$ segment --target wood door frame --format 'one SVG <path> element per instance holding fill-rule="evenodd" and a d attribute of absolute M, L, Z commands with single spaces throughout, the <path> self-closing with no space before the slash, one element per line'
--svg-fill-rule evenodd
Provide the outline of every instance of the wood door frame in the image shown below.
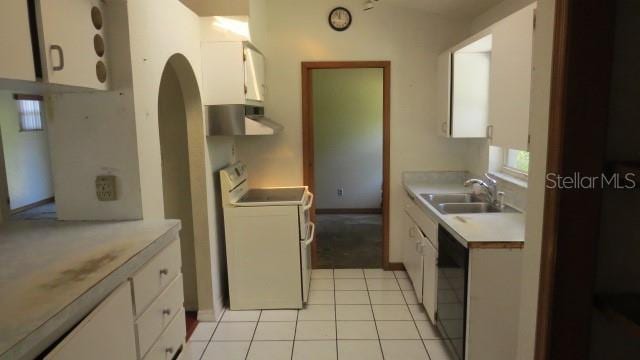
<path fill-rule="evenodd" d="M 600 175 L 605 169 L 605 152 L 614 23 L 611 2 L 604 0 L 593 0 L 582 2 L 566 0 L 556 0 L 552 77 L 550 101 L 547 165 L 547 174 L 555 173 L 566 176 L 578 172 L 585 176 Z M 535 360 L 556 359 L 588 359 L 596 256 L 596 246 L 599 236 L 601 201 L 602 190 L 565 190 L 546 187 L 545 197 L 535 351 Z"/>
<path fill-rule="evenodd" d="M 385 270 L 398 270 L 403 269 L 402 263 L 389 263 L 389 246 L 390 194 L 390 91 L 391 61 L 324 61 L 322 62 L 302 62 L 301 66 L 302 76 L 302 129 L 303 151 L 303 176 L 305 185 L 309 186 L 310 190 L 314 192 L 314 144 L 313 121 L 312 70 L 319 69 L 346 69 L 369 68 L 383 68 L 383 199 L 382 203 L 383 227 L 382 263 Z M 314 240 L 312 248 L 312 265 L 317 265 L 317 242 Z M 315 203 L 311 211 L 311 217 L 315 220 Z"/>

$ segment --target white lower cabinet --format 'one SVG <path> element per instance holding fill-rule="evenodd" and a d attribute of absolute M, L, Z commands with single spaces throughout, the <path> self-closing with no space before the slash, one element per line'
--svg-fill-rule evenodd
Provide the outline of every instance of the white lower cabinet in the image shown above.
<path fill-rule="evenodd" d="M 173 359 L 174 355 L 182 349 L 185 341 L 186 331 L 183 302 L 184 302 L 183 285 L 181 270 L 181 252 L 178 238 L 153 258 L 131 278 L 135 307 L 135 322 L 138 347 L 138 357 L 146 359 Z M 181 333 L 178 328 L 182 329 Z"/>
<path fill-rule="evenodd" d="M 130 287 L 128 281 L 119 287 L 110 295 L 62 340 L 44 359 L 49 360 L 68 360 L 91 359 L 100 360 L 125 359 L 136 359 L 136 345 L 133 323 L 133 307 Z"/>
<path fill-rule="evenodd" d="M 150 260 L 129 279 L 115 290 L 104 300 L 51 351 L 46 355 L 45 360 L 82 360 L 87 359 L 98 360 L 159 359 L 164 360 L 179 359 L 184 348 L 186 333 L 185 312 L 183 306 L 184 299 L 179 238 L 177 236 L 173 241 Z"/>
<path fill-rule="evenodd" d="M 405 231 L 403 249 L 403 263 L 414 288 L 418 301 L 424 304 L 430 317 L 435 323 L 437 279 L 437 224 L 430 218 L 416 205 L 411 197 L 408 195 L 405 201 L 404 225 Z"/>
<path fill-rule="evenodd" d="M 180 311 L 166 328 L 166 329 L 144 357 L 144 360 L 170 360 L 175 358 L 177 353 L 181 352 L 184 348 L 186 334 L 185 317 L 184 311 Z"/>

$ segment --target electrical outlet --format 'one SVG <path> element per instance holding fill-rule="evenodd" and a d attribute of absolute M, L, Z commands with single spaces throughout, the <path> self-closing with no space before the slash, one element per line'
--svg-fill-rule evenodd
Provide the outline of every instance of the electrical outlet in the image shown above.
<path fill-rule="evenodd" d="M 339 188 L 338 187 L 337 192 L 338 197 L 342 197 L 344 194 L 344 190 L 343 188 Z"/>
<path fill-rule="evenodd" d="M 117 200 L 116 185 L 116 177 L 112 175 L 102 175 L 96 177 L 95 183 L 96 187 L 96 194 L 99 201 L 113 201 Z"/>

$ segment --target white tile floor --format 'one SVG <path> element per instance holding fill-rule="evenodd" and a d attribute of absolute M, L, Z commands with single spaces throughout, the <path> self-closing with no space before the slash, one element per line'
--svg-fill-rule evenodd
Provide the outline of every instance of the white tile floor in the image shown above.
<path fill-rule="evenodd" d="M 225 311 L 219 323 L 199 323 L 189 342 L 193 359 L 212 360 L 257 359 L 280 360 L 366 359 L 405 360 L 419 359 L 432 360 L 450 360 L 448 352 L 437 331 L 428 319 L 421 305 L 417 305 L 416 296 L 404 271 L 391 272 L 378 269 L 313 270 L 309 303 L 303 310 Z"/>

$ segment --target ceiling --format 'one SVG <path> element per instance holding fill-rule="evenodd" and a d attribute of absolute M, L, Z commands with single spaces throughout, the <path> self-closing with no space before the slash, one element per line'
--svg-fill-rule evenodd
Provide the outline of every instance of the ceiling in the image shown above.
<path fill-rule="evenodd" d="M 381 3 L 409 8 L 451 17 L 466 18 L 476 17 L 494 6 L 504 0 L 380 0 Z"/>

